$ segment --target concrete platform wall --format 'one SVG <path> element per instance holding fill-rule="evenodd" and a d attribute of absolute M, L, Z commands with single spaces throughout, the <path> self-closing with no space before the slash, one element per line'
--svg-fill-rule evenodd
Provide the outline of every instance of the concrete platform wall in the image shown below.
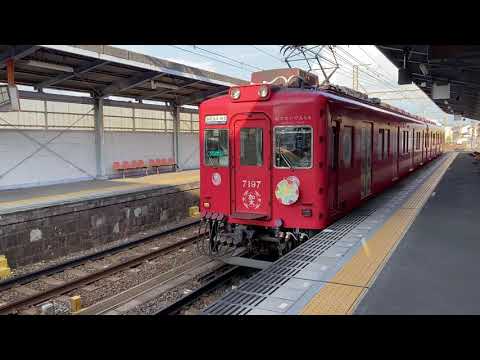
<path fill-rule="evenodd" d="M 5 254 L 13 267 L 55 258 L 79 251 L 106 244 L 155 227 L 166 227 L 188 217 L 188 208 L 192 206 L 198 206 L 199 192 L 199 182 L 151 190 L 57 206 L 9 214 L 0 216 L 0 254 Z"/>

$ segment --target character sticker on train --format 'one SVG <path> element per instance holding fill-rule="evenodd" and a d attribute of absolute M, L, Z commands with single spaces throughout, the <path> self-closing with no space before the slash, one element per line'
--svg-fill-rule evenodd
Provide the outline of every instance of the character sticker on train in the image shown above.
<path fill-rule="evenodd" d="M 243 206 L 247 209 L 251 209 L 255 210 L 259 209 L 262 204 L 262 196 L 259 190 L 262 182 L 258 180 L 242 180 L 243 188 L 247 189 L 243 192 L 242 199 Z"/>
<path fill-rule="evenodd" d="M 289 205 L 293 204 L 298 200 L 299 196 L 299 190 L 300 182 L 298 178 L 294 176 L 291 176 L 282 180 L 278 183 L 275 191 L 275 195 L 278 201 L 284 205 Z"/>

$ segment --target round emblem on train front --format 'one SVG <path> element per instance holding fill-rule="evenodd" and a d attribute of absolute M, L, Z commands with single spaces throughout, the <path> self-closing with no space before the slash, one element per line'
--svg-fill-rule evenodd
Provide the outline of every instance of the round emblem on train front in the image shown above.
<path fill-rule="evenodd" d="M 277 199 L 281 204 L 285 205 L 289 205 L 294 204 L 298 200 L 299 196 L 299 183 L 298 178 L 294 177 L 290 177 L 282 180 L 277 184 L 275 191 L 275 195 Z"/>
<path fill-rule="evenodd" d="M 213 185 L 218 186 L 221 184 L 222 178 L 221 180 L 221 175 L 218 173 L 216 172 L 212 174 L 211 180 L 213 184 Z"/>

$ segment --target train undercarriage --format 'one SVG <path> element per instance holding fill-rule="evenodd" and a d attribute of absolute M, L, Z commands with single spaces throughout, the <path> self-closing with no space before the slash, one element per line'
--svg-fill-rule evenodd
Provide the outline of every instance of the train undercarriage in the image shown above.
<path fill-rule="evenodd" d="M 306 241 L 319 231 L 300 229 L 290 229 L 281 227 L 275 228 L 267 228 L 258 226 L 234 224 L 227 222 L 224 216 L 222 215 L 215 217 L 203 218 L 200 225 L 200 233 L 204 234 L 202 238 L 202 252 L 207 255 L 214 257 L 219 256 L 223 256 L 228 253 L 240 249 L 249 254 L 254 255 L 259 254 L 277 258 L 284 255 L 302 243 Z"/>

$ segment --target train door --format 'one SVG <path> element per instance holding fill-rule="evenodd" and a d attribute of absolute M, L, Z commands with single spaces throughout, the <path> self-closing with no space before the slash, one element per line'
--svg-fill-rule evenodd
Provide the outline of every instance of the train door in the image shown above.
<path fill-rule="evenodd" d="M 421 137 L 421 162 L 422 166 L 425 161 L 424 147 L 425 135 L 425 130 L 422 130 Z"/>
<path fill-rule="evenodd" d="M 393 173 L 392 180 L 394 180 L 398 179 L 398 153 L 399 135 L 400 131 L 398 127 L 394 129 L 392 139 L 392 163 Z"/>
<path fill-rule="evenodd" d="M 339 188 L 339 143 L 340 121 L 332 121 L 329 130 L 329 187 L 329 207 L 330 211 L 334 213 L 338 210 Z"/>
<path fill-rule="evenodd" d="M 234 123 L 234 162 L 232 168 L 232 179 L 235 181 L 233 186 L 235 195 L 232 197 L 234 200 L 232 216 L 237 218 L 246 219 L 257 219 L 268 218 L 271 214 L 271 143 L 269 122 L 268 118 L 259 115 L 255 118 L 238 118 Z"/>
<path fill-rule="evenodd" d="M 417 133 L 414 128 L 413 130 L 412 128 L 412 162 L 410 168 L 413 169 L 415 168 L 415 157 L 416 155 L 415 150 L 417 146 L 417 140 L 416 135 L 417 137 Z"/>
<path fill-rule="evenodd" d="M 364 122 L 361 129 L 361 198 L 363 199 L 371 194 L 372 172 L 372 140 L 373 124 Z"/>
<path fill-rule="evenodd" d="M 352 198 L 356 198 L 357 194 L 354 189 L 353 185 L 355 181 L 354 180 L 358 178 L 357 171 L 354 165 L 354 159 L 355 135 L 354 126 L 342 126 L 339 139 L 340 141 L 339 150 L 340 154 L 339 175 L 339 192 L 338 196 L 339 206 L 341 210 L 345 210 L 348 206 L 347 202 L 352 200 Z"/>

